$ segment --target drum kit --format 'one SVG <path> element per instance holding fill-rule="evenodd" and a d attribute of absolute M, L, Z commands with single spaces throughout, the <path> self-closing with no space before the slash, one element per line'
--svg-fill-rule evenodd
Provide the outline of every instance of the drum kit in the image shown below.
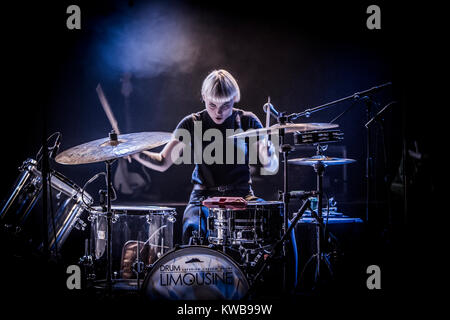
<path fill-rule="evenodd" d="M 102 290 L 110 293 L 117 289 L 138 290 L 147 297 L 159 299 L 241 299 L 247 296 L 281 246 L 286 247 L 287 236 L 309 204 L 308 198 L 295 218 L 289 222 L 287 208 L 289 199 L 297 197 L 296 193 L 287 189 L 287 164 L 312 166 L 317 174 L 317 190 L 305 194 L 318 197 L 318 209 L 315 217 L 320 223 L 322 218 L 322 179 L 325 166 L 347 164 L 355 160 L 326 157 L 323 153 L 323 143 L 342 140 L 342 134 L 332 124 L 300 124 L 286 123 L 236 134 L 237 138 L 279 133 L 282 138 L 286 132 L 301 136 L 296 139 L 317 144 L 317 156 L 287 160 L 289 149 L 282 139 L 281 150 L 284 154 L 285 189 L 281 201 L 246 201 L 241 198 L 220 197 L 205 199 L 202 205 L 208 208 L 207 231 L 208 246 L 200 245 L 174 246 L 173 237 L 176 212 L 174 208 L 155 206 L 134 206 L 112 205 L 115 195 L 111 179 L 111 165 L 117 159 L 125 157 L 166 144 L 172 135 L 164 132 L 144 132 L 119 135 L 112 131 L 107 138 L 100 139 L 76 146 L 57 155 L 55 161 L 60 164 L 73 165 L 102 162 L 106 164 L 106 191 L 101 192 L 100 206 L 94 206 L 94 198 L 85 191 L 86 185 L 81 188 L 56 171 L 49 171 L 49 192 L 55 196 L 50 201 L 57 209 L 49 220 L 48 228 L 49 249 L 54 253 L 62 246 L 73 228 L 85 230 L 88 224 L 82 220 L 82 212 L 87 212 L 90 225 L 90 241 L 86 240 L 85 254 L 79 261 L 85 268 L 86 279 Z M 20 235 L 32 210 L 42 193 L 42 175 L 37 161 L 28 158 L 20 168 L 21 173 L 11 195 L 5 202 L 0 213 L 1 225 L 10 232 Z M 99 269 L 104 271 L 105 278 L 100 280 L 96 275 Z M 37 246 L 42 250 L 42 242 Z"/>
<path fill-rule="evenodd" d="M 282 289 L 287 293 L 288 238 L 307 208 L 316 222 L 316 251 L 306 263 L 315 262 L 314 282 L 319 284 L 321 277 L 321 266 L 326 265 L 332 271 L 323 248 L 323 243 L 327 240 L 326 227 L 323 222 L 323 179 L 326 167 L 350 164 L 356 160 L 328 156 L 324 154 L 329 143 L 343 141 L 343 134 L 334 123 L 292 123 L 293 120 L 347 100 L 360 100 L 392 83 L 388 83 L 317 107 L 289 115 L 275 110 L 269 100 L 264 109 L 267 115 L 265 128 L 250 130 L 233 135 L 228 138 L 269 137 L 278 139 L 283 162 L 283 188 L 277 201 L 248 201 L 234 197 L 219 197 L 204 199 L 198 204 L 208 210 L 206 234 L 203 240 L 201 228 L 193 233 L 189 245 L 174 244 L 174 224 L 176 220 L 176 208 L 157 206 L 137 206 L 111 205 L 116 198 L 111 177 L 112 165 L 115 161 L 168 143 L 173 136 L 169 132 L 147 132 L 120 134 L 115 124 L 108 137 L 81 144 L 64 151 L 56 156 L 55 149 L 51 150 L 51 157 L 58 163 L 66 165 L 77 165 L 103 162 L 107 170 L 94 176 L 82 188 L 55 170 L 44 170 L 42 156 L 26 160 L 20 168 L 20 174 L 10 195 L 0 208 L 0 231 L 21 239 L 35 214 L 30 214 L 45 190 L 48 189 L 51 216 L 44 225 L 44 239 L 49 239 L 48 244 L 43 244 L 42 238 L 33 239 L 25 238 L 25 242 L 32 243 L 34 248 L 57 254 L 74 228 L 84 231 L 89 226 L 89 237 L 85 244 L 85 252 L 79 264 L 84 266 L 84 276 L 87 283 L 109 296 L 120 290 L 137 291 L 148 299 L 240 299 L 252 297 L 270 267 L 280 261 L 282 266 Z M 309 191 L 289 190 L 288 165 L 313 167 L 316 177 L 316 189 Z M 317 153 L 311 157 L 289 159 L 289 154 L 296 148 L 284 141 L 287 134 L 293 134 L 294 145 L 314 145 Z M 105 190 L 99 190 L 99 205 L 94 206 L 94 198 L 85 191 L 86 186 L 101 175 L 105 176 Z M 303 200 L 298 212 L 289 212 L 289 204 L 292 199 Z M 270 127 L 270 116 L 275 117 L 278 122 Z M 86 211 L 88 223 L 81 217 Z M 106 276 L 99 280 L 98 273 Z M 199 209 L 199 221 L 203 211 Z M 312 202 L 317 203 L 317 208 L 312 206 Z"/>

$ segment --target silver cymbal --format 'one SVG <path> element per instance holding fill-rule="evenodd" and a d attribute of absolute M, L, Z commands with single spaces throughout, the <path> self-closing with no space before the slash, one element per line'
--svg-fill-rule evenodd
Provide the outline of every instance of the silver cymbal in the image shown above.
<path fill-rule="evenodd" d="M 297 158 L 289 160 L 288 159 L 288 163 L 296 165 L 302 165 L 313 166 L 319 162 L 323 164 L 324 166 L 341 165 L 352 163 L 357 161 L 353 159 L 344 158 L 328 157 L 327 156 L 319 155 L 320 156 L 315 156 L 307 158 Z"/>
<path fill-rule="evenodd" d="M 279 129 L 285 129 L 285 133 L 301 132 L 321 130 L 324 130 L 336 128 L 339 126 L 337 124 L 323 123 L 287 123 L 282 125 L 276 124 L 266 128 L 262 128 L 258 129 L 248 130 L 244 132 L 235 134 L 228 137 L 229 138 L 237 138 L 252 137 L 271 134 L 279 134 Z"/>
<path fill-rule="evenodd" d="M 140 132 L 138 133 L 134 133 L 118 135 L 117 141 L 111 140 L 109 137 L 96 140 L 73 147 L 61 153 L 55 158 L 56 162 L 69 165 L 93 163 L 106 161 L 124 157 L 163 145 L 170 141 L 172 134 L 167 132 Z"/>

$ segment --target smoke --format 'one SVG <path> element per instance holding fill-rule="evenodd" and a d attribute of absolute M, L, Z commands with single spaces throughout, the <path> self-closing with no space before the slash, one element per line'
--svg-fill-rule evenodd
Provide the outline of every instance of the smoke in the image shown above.
<path fill-rule="evenodd" d="M 183 8 L 179 6 L 172 7 L 158 3 L 144 6 L 133 6 L 103 20 L 98 27 L 98 51 L 101 61 L 110 71 L 119 73 L 130 72 L 137 77 L 154 77 L 166 72 L 175 73 L 179 72 L 186 73 L 190 72 L 196 63 L 199 55 L 199 49 L 192 32 L 192 24 L 189 20 L 189 16 L 182 12 Z"/>

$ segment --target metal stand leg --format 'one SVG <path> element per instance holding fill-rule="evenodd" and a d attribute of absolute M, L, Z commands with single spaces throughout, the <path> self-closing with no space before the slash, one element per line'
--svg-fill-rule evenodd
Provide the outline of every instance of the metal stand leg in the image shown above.
<path fill-rule="evenodd" d="M 268 256 L 265 260 L 259 271 L 255 277 L 254 276 L 253 282 L 247 294 L 247 297 L 253 293 L 255 289 L 255 285 L 271 262 L 272 262 L 273 258 L 278 251 L 280 247 L 284 248 L 285 244 L 293 229 L 305 211 L 309 208 L 311 200 L 307 199 L 299 210 L 284 234 L 281 239 L 274 244 Z"/>
<path fill-rule="evenodd" d="M 301 273 L 300 280 L 302 277 L 304 272 L 309 264 L 315 259 L 316 263 L 314 275 L 314 284 L 317 286 L 320 282 L 322 276 L 321 273 L 321 264 L 325 263 L 329 271 L 331 276 L 333 276 L 333 272 L 330 263 L 326 254 L 322 250 L 322 243 L 325 238 L 322 213 L 323 209 L 322 203 L 323 199 L 323 177 L 325 166 L 320 160 L 318 163 L 314 165 L 314 169 L 317 175 L 317 195 L 318 201 L 317 214 L 311 210 L 312 215 L 317 220 L 316 229 L 316 248 L 317 252 L 310 257 L 303 268 Z M 318 146 L 318 155 L 320 152 L 320 146 Z"/>
<path fill-rule="evenodd" d="M 110 294 L 112 286 L 112 222 L 111 199 L 112 188 L 111 173 L 111 162 L 106 160 L 106 173 L 107 195 L 106 199 L 107 203 L 107 210 L 106 214 L 107 222 L 107 242 L 106 244 L 107 258 L 106 287 L 107 291 Z"/>

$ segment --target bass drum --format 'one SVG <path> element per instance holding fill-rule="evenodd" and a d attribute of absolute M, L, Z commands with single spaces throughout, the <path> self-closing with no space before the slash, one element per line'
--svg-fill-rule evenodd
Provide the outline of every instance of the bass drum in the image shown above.
<path fill-rule="evenodd" d="M 144 296 L 150 299 L 191 300 L 238 300 L 244 298 L 249 289 L 249 284 L 244 274 L 235 262 L 227 255 L 223 253 L 204 246 L 187 246 L 174 249 L 163 256 L 153 265 L 149 273 L 147 274 L 142 288 Z"/>

